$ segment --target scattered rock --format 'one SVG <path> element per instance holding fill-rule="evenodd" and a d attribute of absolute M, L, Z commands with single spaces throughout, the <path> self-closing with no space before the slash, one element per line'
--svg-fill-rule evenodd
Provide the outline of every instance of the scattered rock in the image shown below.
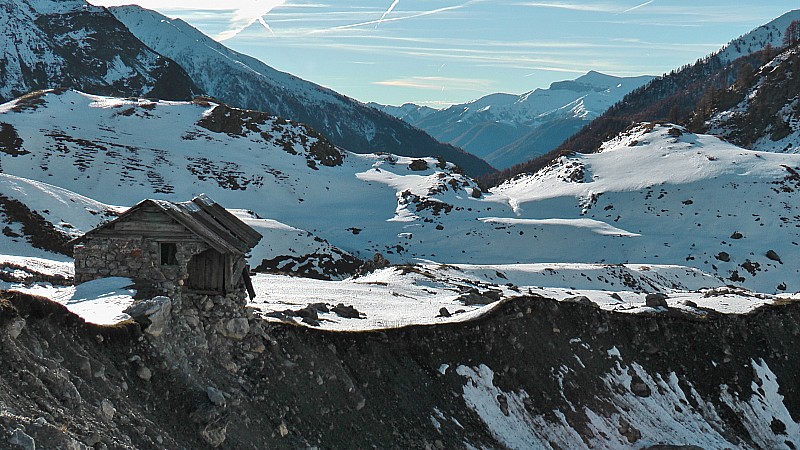
<path fill-rule="evenodd" d="M 285 422 L 281 421 L 280 425 L 278 427 L 278 431 L 281 437 L 285 437 L 289 434 L 288 428 Z"/>
<path fill-rule="evenodd" d="M 569 303 L 577 303 L 585 305 L 597 306 L 595 302 L 591 301 L 588 297 L 584 296 L 576 296 L 574 297 L 565 298 L 562 302 Z"/>
<path fill-rule="evenodd" d="M 785 282 L 783 282 L 777 286 L 777 290 L 784 291 L 788 290 L 787 289 L 787 286 Z"/>
<path fill-rule="evenodd" d="M 629 443 L 633 443 L 639 440 L 642 436 L 640 431 L 634 427 L 624 419 L 620 417 L 620 425 L 618 429 L 619 433 L 628 440 Z"/>
<path fill-rule="evenodd" d="M 451 314 L 446 307 L 442 307 L 439 311 L 439 315 L 436 317 L 450 317 L 451 315 Z"/>
<path fill-rule="evenodd" d="M 611 292 L 610 297 L 618 301 L 622 301 L 622 300 L 621 296 L 617 293 L 612 293 Z"/>
<path fill-rule="evenodd" d="M 145 325 L 144 331 L 152 336 L 156 337 L 161 336 L 166 329 L 169 321 L 172 308 L 172 303 L 169 297 L 162 296 L 158 296 L 151 299 L 136 302 L 123 311 L 128 314 L 135 320 Z"/>
<path fill-rule="evenodd" d="M 408 166 L 410 170 L 415 171 L 421 171 L 426 170 L 429 168 L 428 164 L 425 160 L 421 159 L 414 159 Z"/>
<path fill-rule="evenodd" d="M 714 257 L 718 260 L 725 262 L 729 262 L 730 260 L 730 256 L 727 252 L 721 251 L 723 252 L 720 252 Z"/>
<path fill-rule="evenodd" d="M 631 382 L 631 392 L 640 397 L 649 397 L 651 394 L 651 390 L 647 384 L 637 375 L 633 375 Z"/>
<path fill-rule="evenodd" d="M 645 302 L 646 300 L 646 306 L 655 308 L 660 307 L 668 308 L 668 305 L 666 301 L 667 297 L 665 294 L 659 293 L 651 293 L 646 295 Z"/>
<path fill-rule="evenodd" d="M 494 302 L 493 298 L 486 297 L 478 293 L 474 292 L 468 292 L 459 296 L 457 300 L 461 301 L 464 305 L 468 306 L 473 305 L 486 305 Z"/>
<path fill-rule="evenodd" d="M 10 444 L 19 446 L 26 450 L 35 450 L 36 446 L 34 438 L 25 433 L 22 429 L 18 428 L 11 434 L 9 441 Z"/>
<path fill-rule="evenodd" d="M 488 298 L 493 300 L 491 301 L 497 301 L 501 299 L 502 297 L 502 291 L 494 289 L 488 289 L 481 294 L 482 296 Z M 497 271 L 498 275 L 503 275 L 498 272 Z M 506 276 L 502 276 L 503 279 Z"/>
<path fill-rule="evenodd" d="M 770 250 L 766 252 L 765 256 L 769 259 L 778 262 L 782 264 L 781 258 L 779 256 L 774 250 Z"/>
<path fill-rule="evenodd" d="M 209 385 L 206 389 L 206 393 L 210 402 L 216 406 L 225 407 L 226 403 L 226 400 L 223 392 Z"/>
<path fill-rule="evenodd" d="M 17 317 L 8 325 L 7 330 L 8 336 L 12 339 L 16 339 L 20 335 L 24 328 L 26 324 L 25 320 L 21 317 Z"/>
<path fill-rule="evenodd" d="M 318 314 L 318 310 L 311 306 L 313 305 L 308 305 L 305 307 L 294 311 L 295 316 L 305 319 L 319 320 Z"/>
<path fill-rule="evenodd" d="M 741 239 L 744 237 L 743 234 L 737 231 L 730 236 L 731 239 L 735 239 L 736 240 Z"/>
<path fill-rule="evenodd" d="M 112 421 L 115 415 L 116 410 L 111 402 L 107 399 L 103 399 L 100 403 L 99 408 L 100 413 L 103 418 L 108 421 Z"/>
<path fill-rule="evenodd" d="M 248 320 L 245 318 L 235 318 L 228 320 L 223 328 L 222 333 L 224 336 L 231 339 L 240 340 L 244 339 L 250 331 L 250 326 Z"/>
<path fill-rule="evenodd" d="M 152 377 L 152 372 L 149 368 L 145 366 L 142 366 L 138 368 L 136 373 L 139 378 L 145 381 L 149 381 Z"/>
<path fill-rule="evenodd" d="M 688 307 L 696 308 L 698 307 L 697 303 L 691 300 L 685 300 L 682 304 Z"/>
<path fill-rule="evenodd" d="M 361 318 L 361 313 L 355 308 L 351 305 L 347 306 L 341 303 L 340 303 L 330 310 L 342 318 L 354 318 L 356 319 Z"/>

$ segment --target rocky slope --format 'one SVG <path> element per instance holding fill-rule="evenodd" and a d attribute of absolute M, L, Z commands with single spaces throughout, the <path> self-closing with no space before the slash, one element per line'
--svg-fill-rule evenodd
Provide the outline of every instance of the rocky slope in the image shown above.
<path fill-rule="evenodd" d="M 796 304 L 763 308 L 747 316 L 711 315 L 701 319 L 675 312 L 640 315 L 614 314 L 576 303 L 560 303 L 540 298 L 523 298 L 507 301 L 483 318 L 457 324 L 354 333 L 321 332 L 291 325 L 265 323 L 234 305 L 219 304 L 199 313 L 193 305 L 174 305 L 162 318 L 158 333 L 150 319 L 104 327 L 86 324 L 59 306 L 41 298 L 4 294 L 0 302 L 0 355 L 5 363 L 0 368 L 0 448 L 143 448 L 370 448 L 542 448 L 655 449 L 667 445 L 689 448 L 794 448 L 800 444 L 800 380 L 792 362 L 797 360 L 800 311 Z M 241 319 L 248 325 L 234 329 L 224 324 Z"/>
<path fill-rule="evenodd" d="M 0 31 L 0 100 L 6 101 L 34 90 L 61 87 L 73 88 L 100 94 L 124 96 L 144 96 L 168 99 L 189 99 L 197 90 L 189 77 L 177 64 L 155 52 L 135 38 L 126 27 L 103 8 L 94 7 L 81 0 L 56 1 L 52 0 L 10 0 L 0 4 L 0 20 L 4 25 Z"/>
<path fill-rule="evenodd" d="M 800 152 L 800 81 L 797 74 L 800 69 L 800 47 L 794 47 L 781 53 L 773 60 L 758 69 L 752 69 L 753 73 L 717 97 L 730 96 L 730 100 L 724 98 L 717 100 L 713 114 L 703 126 L 708 132 L 722 136 L 727 140 L 740 146 L 754 150 L 795 153 Z"/>
<path fill-rule="evenodd" d="M 467 173 L 476 176 L 494 171 L 486 162 L 453 146 L 438 142 L 425 133 L 403 122 L 329 89 L 276 70 L 261 61 L 234 51 L 215 41 L 180 19 L 172 20 L 158 13 L 135 6 L 111 8 L 114 15 L 127 26 L 136 37 L 155 50 L 180 64 L 204 93 L 234 106 L 263 111 L 308 124 L 331 140 L 334 144 L 358 153 L 386 152 L 413 157 L 440 156 L 462 167 Z"/>
<path fill-rule="evenodd" d="M 646 76 L 625 78 L 611 76 L 592 71 L 574 80 L 553 83 L 549 89 L 538 89 L 521 95 L 501 94 L 492 94 L 468 103 L 455 105 L 442 110 L 406 105 L 400 108 L 370 104 L 426 131 L 439 140 L 458 146 L 484 159 L 497 168 L 503 169 L 528 160 L 552 150 L 631 91 L 649 82 L 653 77 Z"/>

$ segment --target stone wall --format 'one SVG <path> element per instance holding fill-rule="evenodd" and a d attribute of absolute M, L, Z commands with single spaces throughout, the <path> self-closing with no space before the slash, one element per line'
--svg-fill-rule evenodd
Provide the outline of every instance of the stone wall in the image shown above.
<path fill-rule="evenodd" d="M 113 238 L 88 237 L 83 244 L 76 245 L 74 249 L 75 269 L 75 283 L 78 284 L 100 278 L 117 276 L 130 278 L 136 281 L 150 286 L 167 296 L 173 296 L 179 292 L 188 276 L 187 265 L 192 256 L 206 250 L 210 247 L 201 241 L 177 242 L 176 265 L 161 265 L 160 241 L 139 237 Z"/>

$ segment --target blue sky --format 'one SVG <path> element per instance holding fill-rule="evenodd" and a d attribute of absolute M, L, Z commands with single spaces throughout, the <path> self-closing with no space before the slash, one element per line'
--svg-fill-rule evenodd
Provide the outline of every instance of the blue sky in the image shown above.
<path fill-rule="evenodd" d="M 348 1 L 304 0 L 197 0 L 190 2 L 174 0 L 142 0 L 137 3 L 172 17 L 179 17 L 232 48 L 255 57 L 280 70 L 291 73 L 357 99 L 392 104 L 411 102 L 437 107 L 471 100 L 492 92 L 521 93 L 594 70 L 618 76 L 660 75 L 719 49 L 723 44 L 798 6 L 796 0 L 771 0 L 763 3 L 750 0 L 654 0 L 542 1 L 510 0 L 356 0 Z M 131 0 L 92 0 L 95 5 L 131 4 Z"/>

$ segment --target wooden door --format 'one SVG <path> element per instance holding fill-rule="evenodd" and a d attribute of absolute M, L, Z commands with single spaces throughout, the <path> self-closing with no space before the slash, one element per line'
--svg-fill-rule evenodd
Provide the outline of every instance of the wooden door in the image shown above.
<path fill-rule="evenodd" d="M 188 282 L 188 288 L 195 291 L 219 293 L 225 293 L 225 287 L 226 283 L 225 276 L 226 271 L 225 256 L 212 248 L 192 257 L 188 264 L 187 269 L 189 275 Z"/>

